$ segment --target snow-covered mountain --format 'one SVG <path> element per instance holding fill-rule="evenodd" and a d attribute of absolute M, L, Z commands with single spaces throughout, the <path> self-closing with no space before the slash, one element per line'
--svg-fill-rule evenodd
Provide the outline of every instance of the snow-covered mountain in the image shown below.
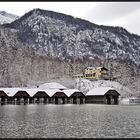
<path fill-rule="evenodd" d="M 100 58 L 98 59 L 104 60 L 105 58 L 126 60 L 134 65 L 139 66 L 140 64 L 140 36 L 129 33 L 128 31 L 121 27 L 100 26 L 85 20 L 84 20 L 67 15 L 50 11 L 38 9 L 34 9 L 15 21 L 10 24 L 5 25 L 5 27 L 16 29 L 18 34 L 19 39 L 26 45 L 34 48 L 38 52 L 53 57 L 64 59 L 70 58 L 89 59 Z"/>
<path fill-rule="evenodd" d="M 19 18 L 19 16 L 8 13 L 4 11 L 0 11 L 0 24 L 10 23 L 14 21 Z"/>

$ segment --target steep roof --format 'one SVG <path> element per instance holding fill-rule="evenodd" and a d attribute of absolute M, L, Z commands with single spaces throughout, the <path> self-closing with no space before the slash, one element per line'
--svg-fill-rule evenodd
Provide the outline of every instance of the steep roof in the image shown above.
<path fill-rule="evenodd" d="M 4 91 L 8 96 L 14 96 L 17 92 L 23 90 L 20 88 L 0 88 L 0 91 Z"/>
<path fill-rule="evenodd" d="M 0 88 L 0 91 L 4 91 L 8 96 L 12 97 L 19 91 L 26 91 L 32 98 L 37 92 L 42 91 L 49 95 L 51 97 L 57 92 L 64 92 L 58 89 L 48 89 L 44 90 L 37 88 Z"/>
<path fill-rule="evenodd" d="M 106 95 L 104 94 L 110 90 L 116 90 L 114 88 L 108 87 L 97 87 L 99 88 L 94 88 L 88 92 L 87 92 L 86 96 L 89 95 Z"/>
<path fill-rule="evenodd" d="M 74 93 L 77 92 L 82 92 L 77 89 L 67 89 L 62 91 L 69 97 Z"/>
<path fill-rule="evenodd" d="M 27 89 L 29 88 L 25 88 L 21 90 L 24 91 L 25 91 L 32 97 L 39 91 L 41 91 L 37 88 L 33 88 Z"/>
<path fill-rule="evenodd" d="M 40 89 L 68 89 L 66 87 L 60 84 L 55 82 L 50 82 L 52 83 L 45 83 L 39 86 Z"/>
<path fill-rule="evenodd" d="M 47 90 L 42 90 L 44 91 L 51 97 L 57 92 L 64 92 L 58 89 L 45 89 Z"/>

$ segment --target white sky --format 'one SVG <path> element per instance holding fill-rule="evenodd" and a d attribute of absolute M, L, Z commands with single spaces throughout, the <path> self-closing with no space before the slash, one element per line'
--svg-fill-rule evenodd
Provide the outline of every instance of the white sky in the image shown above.
<path fill-rule="evenodd" d="M 49 10 L 66 14 L 71 15 L 75 17 L 77 17 L 88 20 L 96 24 L 103 25 L 117 26 L 121 26 L 125 28 L 130 32 L 132 33 L 139 34 L 140 36 L 140 2 L 0 2 L 0 11 L 5 11 L 9 13 L 21 16 L 33 9 L 35 8 L 39 8 L 47 10 Z"/>

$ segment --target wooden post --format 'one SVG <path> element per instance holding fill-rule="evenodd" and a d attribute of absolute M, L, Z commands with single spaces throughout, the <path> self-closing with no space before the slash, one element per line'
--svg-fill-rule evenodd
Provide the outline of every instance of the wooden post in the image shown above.
<path fill-rule="evenodd" d="M 14 104 L 16 104 L 17 99 L 15 97 L 14 100 Z"/>
<path fill-rule="evenodd" d="M 85 104 L 85 98 L 83 98 L 83 104 Z"/>
<path fill-rule="evenodd" d="M 21 102 L 21 98 L 19 98 L 18 102 L 20 103 Z"/>
<path fill-rule="evenodd" d="M 34 96 L 32 99 L 32 102 L 34 105 L 35 101 Z"/>
<path fill-rule="evenodd" d="M 80 98 L 77 97 L 77 104 L 80 104 Z"/>
<path fill-rule="evenodd" d="M 29 98 L 27 98 L 27 104 L 29 104 Z"/>
<path fill-rule="evenodd" d="M 42 98 L 38 98 L 40 99 L 40 103 L 42 104 Z"/>
<path fill-rule="evenodd" d="M 113 104 L 113 100 L 112 95 L 110 96 L 111 104 Z"/>
<path fill-rule="evenodd" d="M 61 98 L 58 98 L 58 104 L 61 104 Z"/>
<path fill-rule="evenodd" d="M 36 103 L 36 98 L 34 98 L 34 103 Z"/>
<path fill-rule="evenodd" d="M 65 105 L 67 102 L 67 98 L 65 98 L 64 101 Z"/>
<path fill-rule="evenodd" d="M 41 105 L 43 102 L 43 98 L 41 98 Z"/>
<path fill-rule="evenodd" d="M 105 99 L 105 104 L 107 104 L 107 99 Z"/>
<path fill-rule="evenodd" d="M 104 98 L 104 104 L 107 104 L 107 100 L 105 95 Z"/>
<path fill-rule="evenodd" d="M 53 98 L 53 104 L 55 104 L 55 98 Z"/>
<path fill-rule="evenodd" d="M 46 98 L 46 102 L 48 105 L 48 98 Z"/>
<path fill-rule="evenodd" d="M 73 104 L 73 98 L 70 98 L 70 103 Z"/>
<path fill-rule="evenodd" d="M 7 98 L 5 98 L 5 103 L 7 103 Z"/>
<path fill-rule="evenodd" d="M 49 101 L 49 103 L 52 103 L 52 98 L 50 96 Z"/>
<path fill-rule="evenodd" d="M 23 103 L 25 103 L 27 101 L 26 98 L 27 97 L 23 98 Z M 21 103 L 22 102 L 22 98 L 19 98 L 19 102 Z"/>

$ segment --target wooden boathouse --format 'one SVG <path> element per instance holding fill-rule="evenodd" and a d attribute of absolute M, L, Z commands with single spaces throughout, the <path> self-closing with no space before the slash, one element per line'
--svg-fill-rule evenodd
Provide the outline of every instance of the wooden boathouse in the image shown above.
<path fill-rule="evenodd" d="M 76 89 L 69 89 L 57 83 L 46 83 L 38 88 L 0 88 L 0 103 L 10 103 L 14 104 L 21 103 L 29 103 L 50 104 L 80 104 L 89 103 L 114 104 L 118 104 L 118 98 L 120 94 L 114 89 L 110 87 L 102 87 L 94 88 L 88 92 L 87 93 L 86 95 L 81 92 L 80 90 Z"/>
<path fill-rule="evenodd" d="M 43 103 L 60 104 L 65 104 L 69 103 L 76 104 L 81 104 L 85 103 L 85 95 L 83 93 L 76 89 L 67 89 L 63 90 L 55 89 L 48 89 L 44 90 L 37 88 L 30 88 L 32 89 L 24 88 L 0 88 L 0 102 L 11 103 L 15 104 L 24 103 Z"/>
<path fill-rule="evenodd" d="M 67 97 L 67 103 L 78 104 L 84 104 L 85 102 L 85 96 L 82 92 L 77 89 L 66 89 L 68 90 L 63 90 L 63 92 L 67 95 L 68 99 Z"/>
<path fill-rule="evenodd" d="M 86 103 L 93 103 L 108 104 L 118 104 L 118 98 L 120 94 L 113 88 L 109 87 L 97 87 L 99 88 L 94 88 L 88 92 L 87 91 L 86 98 Z"/>
<path fill-rule="evenodd" d="M 8 96 L 3 90 L 0 90 L 0 102 L 5 102 L 6 99 L 7 101 Z"/>
<path fill-rule="evenodd" d="M 19 91 L 20 91 L 20 88 L 0 88 L 0 92 L 1 90 L 0 95 L 2 91 L 7 95 L 7 97 L 3 97 L 5 98 L 0 102 L 3 103 L 13 103 L 17 101 L 17 98 L 13 96 Z M 2 99 L 2 98 L 1 97 L 1 99 Z"/>
<path fill-rule="evenodd" d="M 44 91 L 49 95 L 50 99 L 49 97 L 49 103 L 58 104 L 65 104 L 66 102 L 65 103 L 65 98 L 67 98 L 66 94 L 61 90 L 57 89 L 48 89 Z"/>

